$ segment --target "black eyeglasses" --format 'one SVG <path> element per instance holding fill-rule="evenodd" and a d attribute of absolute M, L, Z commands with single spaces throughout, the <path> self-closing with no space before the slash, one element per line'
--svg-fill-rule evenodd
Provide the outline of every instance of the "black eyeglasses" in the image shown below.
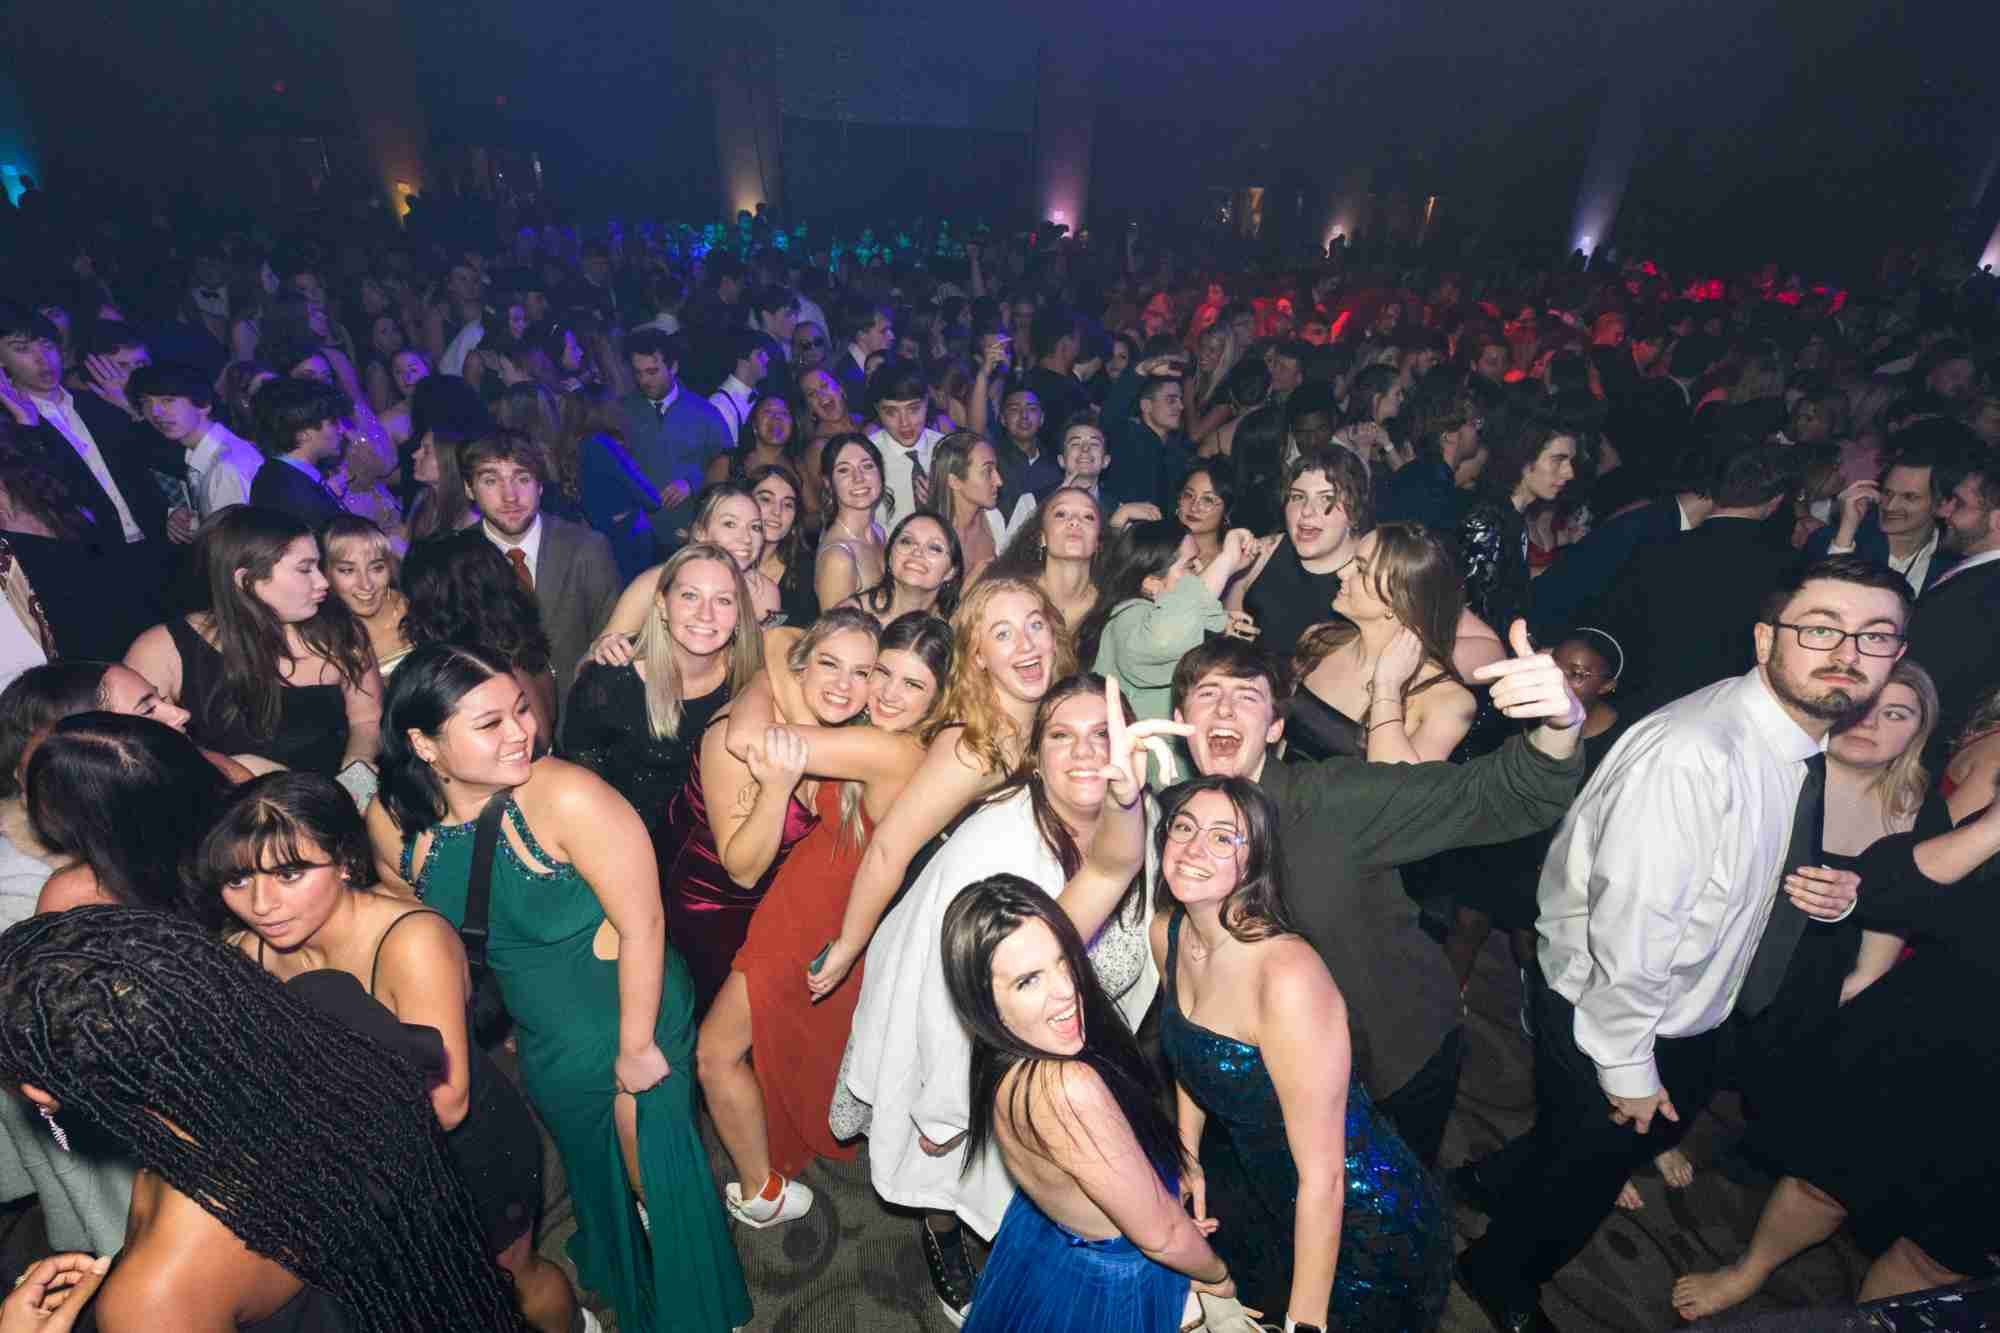
<path fill-rule="evenodd" d="M 1894 657 L 1906 642 L 1903 634 L 1874 630 L 1849 632 L 1827 625 L 1807 625 L 1772 621 L 1774 628 L 1792 630 L 1802 648 L 1817 652 L 1832 652 L 1851 637 L 1861 655 L 1879 658 Z"/>

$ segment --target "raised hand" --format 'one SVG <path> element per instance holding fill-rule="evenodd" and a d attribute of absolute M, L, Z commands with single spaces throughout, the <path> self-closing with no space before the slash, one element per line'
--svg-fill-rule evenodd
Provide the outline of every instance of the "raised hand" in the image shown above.
<path fill-rule="evenodd" d="M 1473 674 L 1476 680 L 1490 682 L 1492 703 L 1506 716 L 1517 720 L 1536 719 L 1547 729 L 1562 731 L 1576 728 L 1583 720 L 1585 708 L 1570 689 L 1564 672 L 1549 654 L 1537 651 L 1529 638 L 1525 620 L 1516 619 L 1510 628 L 1508 641 L 1513 656 L 1481 666 Z"/>
<path fill-rule="evenodd" d="M 1105 691 L 1109 745 L 1108 761 L 1099 774 L 1107 780 L 1109 793 L 1121 808 L 1130 808 L 1138 799 L 1145 784 L 1145 774 L 1141 753 L 1150 753 L 1158 763 L 1163 785 L 1169 785 L 1177 779 L 1177 770 L 1168 736 L 1192 736 L 1194 728 L 1189 724 L 1163 719 L 1151 719 L 1128 725 L 1125 721 L 1119 680 L 1114 676 L 1106 678 Z"/>
<path fill-rule="evenodd" d="M 1399 630 L 1386 646 L 1377 661 L 1372 682 L 1372 691 L 1376 698 L 1400 698 L 1403 687 L 1421 667 L 1424 655 L 1423 643 L 1415 632 L 1406 627 Z"/>
<path fill-rule="evenodd" d="M 39 412 L 23 391 L 4 372 L 0 372 L 0 404 L 23 428 L 33 428 L 39 421 Z"/>
<path fill-rule="evenodd" d="M 762 741 L 750 747 L 746 761 L 752 777 L 760 786 L 767 789 L 780 788 L 788 793 L 804 774 L 808 753 L 807 744 L 796 732 L 788 727 L 774 725 L 766 728 Z"/>
<path fill-rule="evenodd" d="M 108 357 L 93 354 L 85 357 L 85 365 L 89 378 L 89 388 L 93 393 L 130 414 L 136 415 L 127 395 L 127 388 L 130 372 Z"/>

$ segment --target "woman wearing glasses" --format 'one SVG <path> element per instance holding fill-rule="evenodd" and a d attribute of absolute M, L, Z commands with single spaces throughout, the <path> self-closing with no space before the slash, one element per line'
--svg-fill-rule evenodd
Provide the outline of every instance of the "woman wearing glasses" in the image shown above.
<path fill-rule="evenodd" d="M 1224 471 L 1204 465 L 1190 471 L 1179 495 L 1174 516 L 1195 542 L 1196 554 L 1204 566 L 1220 554 L 1235 501 L 1234 481 Z"/>
<path fill-rule="evenodd" d="M 1159 866 L 1150 944 L 1162 977 L 1161 1043 L 1176 1082 L 1177 1123 L 1185 1155 L 1199 1164 L 1183 1171 L 1180 1191 L 1236 1283 L 1239 1300 L 1288 1329 L 1396 1329 L 1416 1333 L 1438 1327 L 1451 1283 L 1452 1220 L 1429 1176 L 1350 1072 L 1351 1055 L 1343 999 L 1320 957 L 1287 918 L 1276 809 L 1259 788 L 1243 778 L 1205 776 L 1164 792 L 1157 842 Z"/>

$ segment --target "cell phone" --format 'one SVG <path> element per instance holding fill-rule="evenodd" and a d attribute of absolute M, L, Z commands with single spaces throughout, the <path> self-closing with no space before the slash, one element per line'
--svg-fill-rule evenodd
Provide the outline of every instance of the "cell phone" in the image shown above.
<path fill-rule="evenodd" d="M 346 766 L 336 777 L 337 783 L 345 789 L 354 801 L 358 810 L 365 811 L 376 795 L 379 783 L 378 776 L 374 768 L 364 761 L 357 759 Z"/>

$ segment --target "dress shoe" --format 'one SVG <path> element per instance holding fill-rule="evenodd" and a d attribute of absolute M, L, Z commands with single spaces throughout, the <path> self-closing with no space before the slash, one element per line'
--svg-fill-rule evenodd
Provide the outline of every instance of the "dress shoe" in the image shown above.
<path fill-rule="evenodd" d="M 1557 1333 L 1556 1327 L 1542 1308 L 1538 1299 L 1532 1298 L 1525 1305 L 1515 1305 L 1499 1297 L 1482 1284 L 1474 1272 L 1461 1259 L 1456 1270 L 1458 1284 L 1481 1309 L 1500 1333 Z"/>

